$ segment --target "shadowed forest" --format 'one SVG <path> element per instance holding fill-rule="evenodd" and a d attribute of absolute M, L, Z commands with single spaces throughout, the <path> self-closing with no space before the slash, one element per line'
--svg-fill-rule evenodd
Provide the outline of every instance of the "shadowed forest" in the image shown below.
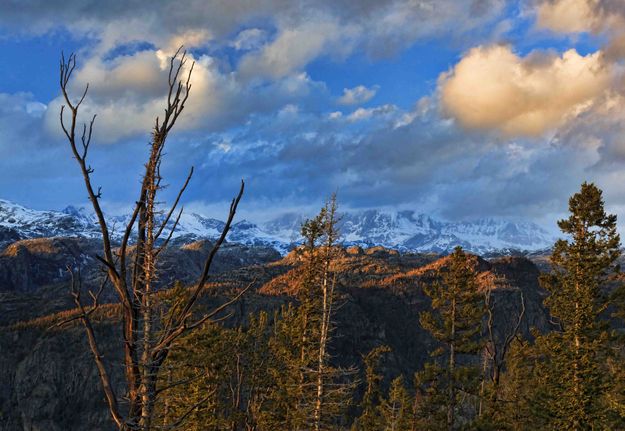
<path fill-rule="evenodd" d="M 173 236 L 183 211 L 184 192 L 193 178 L 193 167 L 167 207 L 159 197 L 165 185 L 160 166 L 167 155 L 167 140 L 184 111 L 190 92 L 194 65 L 181 47 L 170 60 L 166 99 L 162 115 L 155 119 L 132 214 L 118 241 L 101 205 L 102 190 L 94 183 L 90 152 L 97 116 L 85 120 L 81 108 L 89 89 L 75 95 L 70 91 L 76 56 L 61 59 L 59 84 L 65 102 L 60 112 L 60 124 L 102 235 L 98 239 L 50 238 L 17 241 L 2 252 L 0 263 L 7 286 L 34 283 L 46 287 L 17 296 L 17 287 L 4 293 L 0 321 L 0 429 L 13 430 L 314 430 L 393 431 L 446 430 L 625 430 L 625 284 L 618 265 L 622 260 L 616 217 L 606 212 L 601 189 L 586 181 L 569 200 L 569 216 L 557 222 L 562 236 L 545 254 L 481 258 L 458 247 L 448 255 L 405 253 L 378 247 L 345 247 L 340 240 L 340 198 L 331 194 L 316 216 L 302 223 L 300 245 L 284 257 L 260 248 L 239 249 L 226 239 L 246 194 L 244 181 L 232 200 L 219 238 L 183 244 Z"/>

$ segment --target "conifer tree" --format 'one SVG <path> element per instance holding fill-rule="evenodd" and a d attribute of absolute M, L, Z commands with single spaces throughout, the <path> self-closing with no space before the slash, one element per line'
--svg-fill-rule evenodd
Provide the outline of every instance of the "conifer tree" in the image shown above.
<path fill-rule="evenodd" d="M 447 411 L 441 408 L 446 405 L 448 399 L 444 391 L 444 382 L 445 376 L 443 370 L 438 364 L 430 362 L 425 364 L 424 369 L 415 373 L 414 380 L 415 395 L 413 405 L 413 423 L 410 429 L 411 431 L 430 430 L 446 430 L 446 419 Z"/>
<path fill-rule="evenodd" d="M 616 230 L 616 216 L 605 213 L 601 190 L 591 183 L 583 183 L 580 191 L 572 196 L 569 201 L 570 218 L 558 221 L 558 225 L 567 238 L 558 240 L 555 244 L 551 258 L 552 272 L 541 278 L 541 285 L 550 292 L 545 302 L 559 329 L 541 338 L 538 343 L 548 360 L 537 369 L 539 378 L 543 380 L 546 388 L 544 408 L 548 416 L 552 417 L 550 426 L 556 429 L 584 430 L 601 428 L 605 420 L 604 394 L 607 390 L 604 365 L 606 360 L 608 339 L 607 322 L 600 317 L 606 308 L 605 284 L 616 268 L 616 261 L 620 254 L 620 240 Z"/>
<path fill-rule="evenodd" d="M 412 423 L 412 401 L 404 384 L 403 376 L 399 376 L 391 382 L 387 398 L 382 401 L 381 408 L 382 426 L 380 429 L 384 431 L 409 431 Z"/>
<path fill-rule="evenodd" d="M 610 391 L 607 393 L 606 400 L 609 411 L 607 420 L 609 429 L 617 429 L 625 427 L 625 357 L 624 334 L 618 333 L 615 338 L 613 348 L 613 356 L 609 358 L 606 364 L 611 385 Z"/>
<path fill-rule="evenodd" d="M 544 393 L 544 385 L 534 375 L 535 364 L 539 363 L 544 356 L 541 352 L 527 341 L 517 338 L 511 344 L 504 371 L 501 375 L 498 391 L 498 402 L 481 418 L 478 429 L 483 430 L 508 430 L 512 431 L 533 430 L 547 429 L 547 422 L 540 412 L 539 405 Z"/>
<path fill-rule="evenodd" d="M 229 328 L 213 323 L 205 325 L 193 333 L 181 339 L 179 346 L 164 365 L 167 377 L 158 389 L 163 401 L 163 407 L 157 411 L 158 426 L 167 429 L 203 430 L 211 431 L 250 429 L 260 429 L 268 393 L 273 384 L 269 370 L 275 368 L 268 349 L 269 329 L 269 320 L 266 313 L 262 312 L 257 316 L 251 315 L 245 327 Z"/>
<path fill-rule="evenodd" d="M 304 363 L 310 356 L 310 350 L 307 345 L 309 338 L 305 336 L 308 317 L 307 311 L 292 303 L 283 306 L 275 316 L 275 327 L 269 342 L 269 347 L 272 355 L 275 359 L 275 366 L 271 367 L 268 371 L 274 384 L 268 396 L 268 404 L 263 416 L 261 429 L 304 429 L 310 411 L 302 407 L 306 394 L 306 389 L 309 385 L 306 379 L 308 375 Z"/>
<path fill-rule="evenodd" d="M 299 271 L 298 304 L 285 306 L 277 320 L 276 333 L 272 340 L 272 350 L 284 367 L 276 378 L 282 382 L 276 389 L 272 401 L 275 405 L 272 421 L 287 429 L 311 429 L 316 430 L 335 429 L 352 397 L 353 385 L 351 377 L 353 370 L 331 367 L 329 351 L 333 326 L 332 318 L 336 296 L 336 275 L 331 266 L 336 256 L 337 224 L 337 210 L 336 199 L 333 195 L 317 216 L 303 223 L 301 231 L 304 241 L 301 253 L 302 265 Z"/>
<path fill-rule="evenodd" d="M 361 412 L 360 416 L 355 420 L 351 430 L 355 431 L 361 431 L 376 430 L 380 428 L 382 421 L 379 408 L 382 396 L 381 391 L 381 384 L 383 377 L 378 370 L 382 356 L 390 351 L 389 346 L 378 346 L 370 351 L 364 358 L 366 388 L 362 400 L 360 404 Z"/>
<path fill-rule="evenodd" d="M 476 377 L 479 370 L 477 366 L 459 361 L 461 355 L 476 354 L 481 346 L 480 336 L 482 321 L 485 312 L 483 298 L 478 291 L 477 275 L 474 259 L 466 254 L 458 246 L 449 257 L 447 265 L 439 270 L 439 280 L 432 284 L 424 286 L 425 293 L 432 299 L 432 311 L 423 312 L 420 316 L 421 326 L 428 331 L 439 341 L 440 347 L 431 354 L 439 360 L 431 369 L 443 374 L 444 378 L 435 380 L 443 387 L 437 387 L 436 390 L 445 392 L 446 428 L 450 430 L 456 429 L 456 420 L 459 389 L 464 393 L 475 393 Z"/>

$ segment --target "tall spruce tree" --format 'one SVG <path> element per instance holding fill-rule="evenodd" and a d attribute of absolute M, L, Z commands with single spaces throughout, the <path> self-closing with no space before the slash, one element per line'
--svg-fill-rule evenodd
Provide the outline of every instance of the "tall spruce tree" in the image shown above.
<path fill-rule="evenodd" d="M 543 390 L 541 414 L 549 419 L 549 426 L 553 429 L 568 429 L 573 430 L 604 429 L 606 420 L 605 395 L 608 390 L 604 365 L 607 358 L 608 337 L 607 322 L 601 316 L 607 306 L 605 291 L 606 283 L 616 268 L 616 261 L 620 254 L 620 240 L 616 228 L 616 216 L 605 213 L 601 190 L 593 184 L 584 182 L 580 191 L 572 196 L 569 201 L 570 217 L 557 223 L 567 238 L 556 241 L 551 258 L 552 270 L 550 274 L 541 277 L 541 285 L 550 292 L 545 302 L 559 330 L 539 338 L 537 346 L 544 356 L 542 363 L 537 364 L 537 377 Z"/>
<path fill-rule="evenodd" d="M 432 311 L 423 312 L 420 316 L 421 326 L 432 334 L 440 342 L 440 347 L 431 354 L 438 359 L 432 369 L 443 375 L 432 380 L 437 381 L 437 391 L 446 393 L 445 407 L 446 413 L 446 428 L 451 431 L 457 427 L 456 415 L 457 417 L 459 391 L 465 394 L 475 393 L 479 366 L 466 362 L 459 361 L 459 355 L 475 355 L 482 345 L 480 338 L 482 322 L 485 313 L 483 296 L 479 292 L 474 258 L 465 254 L 461 247 L 457 247 L 449 257 L 447 264 L 439 270 L 439 280 L 432 284 L 424 286 L 425 293 L 432 299 Z"/>

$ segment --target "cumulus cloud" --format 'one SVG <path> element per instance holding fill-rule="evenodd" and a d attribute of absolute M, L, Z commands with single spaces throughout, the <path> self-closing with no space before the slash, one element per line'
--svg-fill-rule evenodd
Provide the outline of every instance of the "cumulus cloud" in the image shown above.
<path fill-rule="evenodd" d="M 105 201 L 132 202 L 136 197 L 122 178 L 139 179 L 145 136 L 162 109 L 167 57 L 182 42 L 196 63 L 191 99 L 173 138 L 163 172 L 171 184 L 181 183 L 190 163 L 198 167 L 186 197 L 201 206 L 207 201 L 222 202 L 231 198 L 241 177 L 247 180 L 248 191 L 241 210 L 302 208 L 320 201 L 337 187 L 344 207 L 404 207 L 457 219 L 484 216 L 538 216 L 566 209 L 566 195 L 575 191 L 583 179 L 599 181 L 610 197 L 625 203 L 625 197 L 615 194 L 624 179 L 618 170 L 625 161 L 622 96 L 610 90 L 615 66 L 605 60 L 609 52 L 582 55 L 574 51 L 518 56 L 510 47 L 482 46 L 469 51 L 455 67 L 440 78 L 438 90 L 408 109 L 393 105 L 358 107 L 373 98 L 378 88 L 348 85 L 339 99 L 307 67 L 317 59 L 341 61 L 356 53 L 372 60 L 393 55 L 418 41 L 444 37 L 460 50 L 491 37 L 492 25 L 508 2 L 504 0 L 337 0 L 190 1 L 185 3 L 70 0 L 64 1 L 35 0 L 3 6 L 0 23 L 3 30 L 40 35 L 63 27 L 76 36 L 90 38 L 79 56 L 74 92 L 78 93 L 87 82 L 92 83 L 84 114 L 98 113 L 95 141 L 117 142 L 117 147 L 93 146 L 94 178 L 103 188 Z M 9 131 L 0 137 L 2 190 L 13 190 L 7 197 L 45 208 L 85 200 L 67 146 L 42 132 L 43 124 L 58 131 L 58 98 L 45 107 L 29 96 L 12 96 L 6 104 L 0 95 L 0 127 Z M 607 31 L 605 16 L 618 16 L 619 0 L 602 0 L 602 9 L 591 8 L 590 25 L 577 15 L 565 16 L 560 30 L 555 30 L 557 10 L 544 12 L 539 25 L 557 31 Z M 335 111 L 337 102 L 352 106 L 344 112 Z M 554 130 L 548 143 L 541 132 Z M 10 177 L 20 178 L 21 190 Z M 137 44 L 142 49 L 122 49 Z M 62 197 L 48 190 L 62 190 Z M 442 110 L 459 121 L 441 115 Z M 505 24 L 494 31 L 505 32 Z M 505 134 L 489 133 L 492 128 Z M 51 169 L 49 160 L 58 160 Z"/>
<path fill-rule="evenodd" d="M 509 46 L 495 46 L 477 47 L 469 51 L 451 71 L 441 75 L 439 82 L 441 101 L 446 112 L 456 118 L 463 126 L 471 128 L 500 130 L 509 135 L 537 135 L 556 128 L 603 93 L 610 85 L 613 72 L 602 60 L 601 52 L 583 56 L 572 49 L 560 55 L 547 52 L 534 52 L 525 57 L 517 56 Z"/>
<path fill-rule="evenodd" d="M 169 61 L 172 51 L 146 50 L 108 60 L 97 57 L 89 58 L 76 72 L 70 91 L 77 96 L 89 84 L 88 96 L 81 108 L 82 118 L 86 119 L 97 113 L 96 128 L 96 141 L 107 143 L 114 143 L 124 139 L 148 135 L 156 118 L 164 110 Z M 203 130 L 208 132 L 223 130 L 245 122 L 248 116 L 278 109 L 285 105 L 296 101 L 303 104 L 314 103 L 314 99 L 328 97 L 324 85 L 311 80 L 305 73 L 293 74 L 270 82 L 260 87 L 240 82 L 233 73 L 221 70 L 218 59 L 209 55 L 195 56 L 189 52 L 187 65 L 182 73 L 186 74 L 191 62 L 196 62 L 191 77 L 192 90 L 183 115 L 178 122 L 177 131 Z M 46 123 L 48 130 L 59 136 L 58 113 L 64 101 L 60 96 L 50 102 L 46 115 Z"/>
<path fill-rule="evenodd" d="M 281 78 L 295 71 L 300 70 L 312 60 L 318 57 L 323 53 L 335 53 L 339 52 L 348 53 L 353 42 L 350 31 L 331 17 L 320 17 L 295 27 L 284 28 L 273 41 L 258 51 L 249 54 L 242 59 L 239 65 L 240 74 L 245 78 L 256 77 Z"/>
<path fill-rule="evenodd" d="M 17 33 L 41 35 L 62 28 L 80 37 L 88 36 L 95 44 L 90 45 L 90 52 L 104 57 L 120 45 L 138 41 L 150 42 L 158 49 L 172 49 L 183 43 L 188 47 L 206 47 L 208 43 L 228 45 L 242 51 L 250 51 L 240 64 L 242 74 L 252 76 L 256 70 L 261 77 L 281 77 L 302 67 L 319 56 L 328 55 L 341 58 L 358 48 L 375 57 L 393 55 L 420 39 L 444 35 L 456 37 L 460 40 L 470 31 L 482 28 L 501 14 L 506 0 L 366 0 L 355 2 L 348 0 L 322 0 L 314 2 L 303 0 L 265 0 L 254 2 L 239 0 L 208 2 L 194 0 L 180 4 L 173 2 L 131 2 L 116 0 L 100 3 L 87 0 L 36 0 L 26 3 L 12 3 L 4 6 L 0 20 L 0 28 Z"/>
<path fill-rule="evenodd" d="M 268 20 L 280 29 L 296 28 L 304 25 L 316 16 L 329 16 L 347 28 L 356 26 L 360 35 L 370 35 L 362 42 L 373 50 L 396 52 L 419 38 L 435 35 L 455 33 L 459 36 L 465 31 L 478 28 L 498 15 L 506 4 L 505 0 L 365 0 L 355 2 L 351 0 L 320 0 L 313 2 L 302 0 L 265 0 L 250 2 L 245 0 L 213 1 L 192 0 L 180 3 L 166 1 L 152 2 L 113 0 L 104 3 L 87 0 L 34 0 L 27 2 L 12 2 L 3 6 L 0 25 L 18 32 L 43 34 L 61 26 L 81 35 L 88 33 L 95 35 L 108 47 L 120 42 L 147 38 L 160 47 L 174 35 L 189 32 L 199 33 L 209 31 L 211 38 L 218 39 L 239 31 L 241 27 L 253 22 Z"/>
<path fill-rule="evenodd" d="M 544 1 L 539 4 L 537 8 L 537 25 L 541 27 L 564 33 L 586 32 L 596 29 L 599 25 L 600 21 L 595 8 L 599 2 L 595 0 L 558 0 L 554 1 Z"/>
<path fill-rule="evenodd" d="M 6 5 L 0 17 L 0 27 L 5 34 L 43 35 L 63 28 L 79 38 L 88 37 L 88 43 L 79 54 L 80 65 L 75 80 L 77 91 L 89 81 L 91 85 L 89 97 L 84 106 L 84 114 L 98 113 L 98 127 L 106 132 L 100 139 L 111 143 L 149 131 L 156 114 L 161 113 L 164 76 L 163 57 L 169 55 L 181 44 L 192 51 L 196 62 L 192 95 L 180 125 L 183 130 L 200 129 L 212 131 L 248 121 L 249 115 L 260 115 L 289 103 L 307 104 L 309 100 L 327 98 L 323 82 L 314 82 L 305 72 L 308 65 L 321 56 L 340 61 L 358 50 L 371 56 L 392 55 L 420 39 L 452 33 L 460 35 L 489 23 L 501 12 L 505 0 L 427 0 L 416 2 L 409 0 L 391 0 L 354 2 L 346 0 L 322 0 L 318 2 L 271 0 L 250 3 L 244 0 L 221 2 L 190 1 L 181 5 L 170 2 L 129 2 L 118 0 L 102 3 L 85 0 L 35 0 L 27 3 Z M 370 99 L 377 89 L 355 88 L 346 92 L 341 99 L 344 103 L 358 104 Z M 51 130 L 58 130 L 54 116 L 62 102 L 58 98 L 50 103 L 46 122 Z M 234 48 L 238 53 L 231 57 L 215 51 L 222 47 Z M 119 48 L 142 45 L 150 47 L 136 52 Z"/>
<path fill-rule="evenodd" d="M 536 8 L 537 24 L 540 27 L 563 33 L 593 32 L 597 33 L 606 30 L 614 29 L 623 24 L 625 17 L 625 5 L 619 0 L 539 0 Z"/>
<path fill-rule="evenodd" d="M 338 103 L 344 105 L 354 105 L 361 104 L 365 103 L 374 97 L 380 87 L 376 86 L 369 88 L 362 85 L 360 85 L 353 88 L 344 88 L 342 96 L 338 99 Z"/>
<path fill-rule="evenodd" d="M 609 59 L 621 59 L 625 57 L 625 4 L 620 0 L 538 0 L 536 7 L 536 22 L 538 27 L 565 34 L 589 32 L 595 34 L 602 34 L 606 36 L 607 42 L 603 50 Z"/>

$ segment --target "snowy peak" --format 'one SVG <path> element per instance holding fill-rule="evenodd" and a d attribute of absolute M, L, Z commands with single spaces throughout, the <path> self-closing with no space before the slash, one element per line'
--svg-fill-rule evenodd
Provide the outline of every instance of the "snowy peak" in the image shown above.
<path fill-rule="evenodd" d="M 355 243 L 361 243 L 365 245 L 379 245 L 388 246 L 392 244 L 396 247 L 404 244 L 416 236 L 423 235 L 428 236 L 440 229 L 439 224 L 428 216 L 423 214 L 417 215 L 412 211 L 390 212 L 385 212 L 377 210 L 368 210 L 360 212 L 345 213 L 339 227 L 346 242 Z"/>
<path fill-rule="evenodd" d="M 97 227 L 90 216 L 77 210 L 65 212 L 53 211 L 40 211 L 29 209 L 5 200 L 0 200 L 0 228 L 4 231 L 12 231 L 18 234 L 20 238 L 46 237 L 57 236 L 72 236 L 97 237 L 98 234 Z"/>
<path fill-rule="evenodd" d="M 89 219 L 90 220 L 92 218 L 90 213 L 84 208 L 78 208 L 74 206 L 70 205 L 66 207 L 61 211 L 61 212 L 68 215 L 73 217 L 85 219 Z"/>
<path fill-rule="evenodd" d="M 343 212 L 338 226 L 341 233 L 341 239 L 346 245 L 381 246 L 406 251 L 446 253 L 458 245 L 468 250 L 481 254 L 520 250 L 535 251 L 550 247 L 556 239 L 541 227 L 531 222 L 494 219 L 490 218 L 467 222 L 448 222 L 435 219 L 426 214 L 419 214 L 413 211 L 364 210 Z M 0 243 L 7 244 L 18 239 L 41 237 L 66 236 L 99 238 L 99 230 L 95 217 L 88 209 L 69 206 L 61 211 L 41 211 L 29 209 L 5 200 L 0 200 Z M 299 229 L 305 218 L 300 214 L 286 213 L 266 222 L 258 224 L 248 220 L 240 220 L 232 225 L 228 240 L 248 245 L 270 245 L 284 254 L 300 242 Z M 213 239 L 221 235 L 225 222 L 195 213 L 182 213 L 174 238 L 194 240 L 204 238 Z M 113 239 L 118 239 L 130 215 L 109 216 Z M 171 219 L 165 232 L 173 226 Z"/>
<path fill-rule="evenodd" d="M 388 212 L 373 210 L 346 214 L 342 222 L 341 229 L 345 242 L 363 245 L 377 245 L 409 251 L 429 251 L 442 253 L 451 251 L 454 247 L 459 246 L 478 253 L 487 253 L 510 250 L 538 250 L 550 247 L 556 239 L 544 229 L 534 223 L 492 219 L 484 219 L 468 222 L 448 222 L 437 220 L 425 214 L 417 214 L 412 211 Z"/>

